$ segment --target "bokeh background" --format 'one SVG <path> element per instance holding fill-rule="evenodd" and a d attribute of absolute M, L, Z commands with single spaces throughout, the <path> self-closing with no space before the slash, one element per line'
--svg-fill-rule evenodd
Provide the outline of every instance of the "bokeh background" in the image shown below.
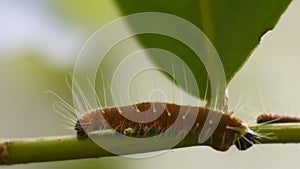
<path fill-rule="evenodd" d="M 71 103 L 71 96 L 66 84 L 65 79 L 68 73 L 72 72 L 76 59 L 81 48 L 89 36 L 101 26 L 122 15 L 112 0 L 91 0 L 84 3 L 69 0 L 61 1 L 56 0 L 48 1 L 30 0 L 26 1 L 10 0 L 2 0 L 0 6 L 0 138 L 15 138 L 53 136 L 57 135 L 74 134 L 74 131 L 62 127 L 62 118 L 53 109 L 53 102 L 58 99 L 45 91 L 53 91 Z M 248 61 L 229 84 L 230 108 L 234 110 L 235 114 L 251 124 L 255 122 L 255 117 L 262 112 L 269 112 L 300 116 L 299 99 L 300 87 L 300 57 L 299 41 L 300 35 L 300 25 L 298 21 L 300 17 L 300 1 L 293 1 L 274 30 L 267 33 Z M 1 166 L 0 168 L 142 168 L 210 168 L 297 168 L 297 162 L 300 152 L 300 145 L 296 144 L 258 145 L 244 152 L 240 152 L 233 147 L 227 152 L 218 152 L 208 147 L 197 147 L 173 150 L 156 157 L 145 159 L 129 159 L 117 157 L 110 158 L 90 159 L 20 165 L 14 166 Z M 133 39 L 132 45 L 138 46 Z M 166 78 L 162 75 L 161 79 Z"/>

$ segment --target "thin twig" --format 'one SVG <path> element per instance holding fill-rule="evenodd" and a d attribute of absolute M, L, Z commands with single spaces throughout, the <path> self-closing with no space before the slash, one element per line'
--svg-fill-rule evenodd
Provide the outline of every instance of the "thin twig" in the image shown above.
<path fill-rule="evenodd" d="M 112 153 L 107 151 L 99 146 L 90 139 L 79 140 L 74 136 L 59 136 L 57 137 L 53 137 L 18 139 L 0 139 L 0 165 L 19 164 L 25 163 L 42 162 L 56 161 L 77 159 L 116 156 Z M 258 141 L 263 144 L 282 143 L 300 143 L 300 123 L 289 123 L 287 124 L 271 124 L 250 126 L 250 128 L 262 136 L 268 136 L 266 137 L 260 137 Z M 179 148 L 192 146 L 207 145 L 197 143 L 197 134 L 190 133 L 176 146 L 173 148 Z M 112 131 L 100 131 L 102 136 L 100 137 L 106 137 L 111 140 L 114 145 L 120 149 L 125 146 L 130 146 L 122 144 L 119 139 L 112 135 Z M 157 151 L 166 149 L 165 145 L 157 146 L 150 151 Z M 134 150 L 132 152 L 128 152 L 128 154 L 132 154 L 146 152 L 143 150 L 140 151 Z"/>

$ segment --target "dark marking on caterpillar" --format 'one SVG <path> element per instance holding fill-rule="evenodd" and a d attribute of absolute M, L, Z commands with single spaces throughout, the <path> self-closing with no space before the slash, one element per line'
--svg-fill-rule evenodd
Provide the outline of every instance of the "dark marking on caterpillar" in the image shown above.
<path fill-rule="evenodd" d="M 190 131 L 193 132 L 200 133 L 204 125 L 208 113 L 216 114 L 221 114 L 222 116 L 220 121 L 216 129 L 207 141 L 206 141 L 208 145 L 217 150 L 222 151 L 228 150 L 231 145 L 235 144 L 239 150 L 245 150 L 255 144 L 258 136 L 251 130 L 248 127 L 241 119 L 235 117 L 230 113 L 225 113 L 218 111 L 211 110 L 207 108 L 187 106 L 166 103 L 154 102 L 145 102 L 134 105 L 119 107 L 107 108 L 95 110 L 85 115 L 78 120 L 75 126 L 75 131 L 76 129 L 78 139 L 83 139 L 88 137 L 87 133 L 108 128 L 107 124 L 114 129 L 114 130 L 123 134 L 127 134 L 128 129 L 144 138 L 148 134 L 157 134 L 165 131 L 172 125 L 177 118 L 187 119 L 189 118 L 188 113 L 183 117 L 178 117 L 179 110 L 187 112 L 191 110 L 198 111 L 197 118 Z M 145 114 L 141 116 L 141 112 L 145 113 L 146 110 L 150 116 L 155 114 L 157 108 L 163 108 L 163 111 L 161 115 L 153 121 L 144 123 Z M 129 120 L 122 115 L 126 115 L 127 118 L 129 115 L 137 117 L 138 122 Z M 180 126 L 179 130 L 185 130 L 185 125 L 178 125 Z"/>
<path fill-rule="evenodd" d="M 268 114 L 264 113 L 264 114 L 259 115 L 256 120 L 258 124 L 261 123 L 287 123 L 300 122 L 300 118 L 299 117 L 295 117 L 282 115 Z"/>
<path fill-rule="evenodd" d="M 10 155 L 8 151 L 8 143 L 6 142 L 0 145 L 0 159 L 7 164 L 12 164 L 12 161 L 10 159 Z"/>

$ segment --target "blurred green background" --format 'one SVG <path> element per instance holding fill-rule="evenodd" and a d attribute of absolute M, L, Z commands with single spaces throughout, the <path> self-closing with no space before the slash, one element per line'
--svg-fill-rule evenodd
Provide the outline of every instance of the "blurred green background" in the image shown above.
<path fill-rule="evenodd" d="M 12 138 L 35 137 L 75 134 L 73 130 L 68 130 L 61 126 L 63 123 L 60 115 L 53 111 L 53 102 L 58 99 L 50 94 L 44 94 L 49 90 L 53 91 L 71 103 L 71 97 L 65 81 L 67 74 L 73 71 L 73 67 L 80 49 L 91 34 L 96 31 L 99 27 L 121 15 L 115 4 L 110 0 L 90 0 L 86 2 L 65 0 L 42 1 L 34 0 L 23 1 L 13 0 L 2 0 L 0 4 L 0 121 L 0 138 Z M 254 123 L 256 116 L 261 112 L 282 113 L 288 115 L 300 115 L 298 94 L 300 94 L 300 65 L 299 51 L 300 25 L 299 21 L 300 15 L 300 1 L 293 1 L 274 30 L 264 36 L 259 46 L 252 55 L 249 60 L 229 84 L 230 106 L 236 115 L 250 123 Z M 197 168 L 201 167 L 208 168 L 261 168 L 265 166 L 272 168 L 296 168 L 300 150 L 300 146 L 296 144 L 289 145 L 259 145 L 245 152 L 240 152 L 233 147 L 228 152 L 220 153 L 208 147 L 196 147 L 170 151 L 159 156 L 147 159 L 128 159 L 116 157 L 112 158 L 91 159 L 11 166 L 1 166 L 0 168 L 139 168 Z M 133 44 L 137 43 L 132 39 Z"/>

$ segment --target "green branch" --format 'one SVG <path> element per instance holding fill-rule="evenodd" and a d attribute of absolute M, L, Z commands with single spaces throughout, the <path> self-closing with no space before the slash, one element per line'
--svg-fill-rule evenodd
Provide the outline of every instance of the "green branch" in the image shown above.
<path fill-rule="evenodd" d="M 252 130 L 258 133 L 262 136 L 258 141 L 263 144 L 290 143 L 300 143 L 300 123 L 281 123 L 283 124 L 279 124 L 255 125 L 250 127 Z"/>
<path fill-rule="evenodd" d="M 105 150 L 89 139 L 78 140 L 75 136 L 61 136 L 57 137 L 34 138 L 24 139 L 14 139 L 10 140 L 0 139 L 0 165 L 11 164 L 17 164 L 37 162 L 58 161 L 65 160 L 89 158 L 95 158 L 113 156 L 115 155 Z M 269 138 L 261 137 L 258 141 L 263 144 L 276 143 L 300 143 L 300 123 L 290 123 L 288 124 L 279 124 L 257 125 L 249 127 L 254 131 L 259 133 L 263 136 L 268 134 Z M 195 141 L 196 134 L 188 134 L 175 148 L 179 148 L 193 146 L 206 145 L 204 144 L 200 144 Z M 122 145 L 112 134 L 113 131 L 101 131 L 101 135 L 108 137 L 117 148 L 121 148 L 127 145 Z M 163 146 L 158 146 L 151 151 L 163 150 L 167 148 Z M 128 152 L 130 154 L 145 152 L 144 150 L 138 151 Z"/>

